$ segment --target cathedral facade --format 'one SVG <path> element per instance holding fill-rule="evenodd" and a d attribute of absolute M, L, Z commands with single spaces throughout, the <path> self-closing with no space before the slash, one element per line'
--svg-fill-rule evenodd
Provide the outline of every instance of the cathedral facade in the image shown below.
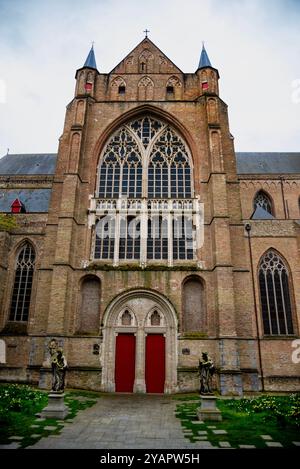
<path fill-rule="evenodd" d="M 300 315 L 300 153 L 235 153 L 233 138 L 229 129 L 227 106 L 219 95 L 219 72 L 212 66 L 204 46 L 196 73 L 184 73 L 147 37 L 108 74 L 98 72 L 93 47 L 83 67 L 76 71 L 75 98 L 67 105 L 65 122 L 57 154 L 8 155 L 0 159 L 0 213 L 12 213 L 17 225 L 12 231 L 0 231 L 0 380 L 36 383 L 43 388 L 50 388 L 49 342 L 54 339 L 63 350 L 68 362 L 67 386 L 111 392 L 170 393 L 198 390 L 199 384 L 199 358 L 206 351 L 215 363 L 214 388 L 224 395 L 242 395 L 244 391 L 300 391 L 299 337 Z"/>

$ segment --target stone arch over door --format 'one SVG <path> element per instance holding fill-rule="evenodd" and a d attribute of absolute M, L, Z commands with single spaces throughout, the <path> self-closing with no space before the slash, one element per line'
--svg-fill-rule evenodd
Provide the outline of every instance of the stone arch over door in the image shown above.
<path fill-rule="evenodd" d="M 171 393 L 176 392 L 177 388 L 177 316 L 174 308 L 168 299 L 156 292 L 144 289 L 138 289 L 125 292 L 117 296 L 106 309 L 103 320 L 102 386 L 102 390 L 108 392 L 115 392 L 115 366 L 116 336 L 123 333 L 128 334 L 134 334 L 136 342 L 135 375 L 134 387 L 133 392 L 142 393 L 146 393 L 145 376 L 145 348 L 146 336 L 149 334 L 163 334 L 165 338 L 165 359 L 166 367 L 164 393 Z M 122 325 L 120 322 L 120 313 L 127 310 L 133 313 L 135 320 L 130 324 Z M 149 316 L 155 311 L 157 311 L 162 320 L 152 326 Z"/>

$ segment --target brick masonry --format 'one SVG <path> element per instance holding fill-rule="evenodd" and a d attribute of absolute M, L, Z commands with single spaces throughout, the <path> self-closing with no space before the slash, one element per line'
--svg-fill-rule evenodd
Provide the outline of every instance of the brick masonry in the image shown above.
<path fill-rule="evenodd" d="M 47 343 L 54 336 L 64 348 L 69 367 L 67 382 L 69 386 L 103 390 L 102 366 L 107 351 L 103 350 L 103 327 L 108 309 L 117 296 L 136 288 L 155 292 L 168 300 L 174 311 L 174 324 L 178 323 L 178 330 L 166 330 L 176 336 L 176 346 L 171 353 L 172 365 L 177 371 L 176 391 L 190 391 L 198 388 L 198 361 L 202 351 L 208 351 L 219 369 L 213 385 L 224 394 L 238 394 L 261 389 L 250 259 L 244 223 L 253 213 L 253 198 L 258 190 L 263 189 L 271 196 L 277 221 L 252 221 L 253 264 L 256 269 L 263 253 L 271 247 L 279 251 L 288 263 L 291 273 L 291 288 L 295 337 L 268 338 L 263 336 L 257 282 L 255 287 L 265 388 L 271 390 L 299 390 L 299 365 L 292 362 L 292 341 L 299 336 L 300 302 L 299 216 L 300 175 L 282 175 L 284 197 L 288 207 L 288 220 L 285 216 L 280 178 L 255 175 L 237 177 L 233 140 L 229 130 L 227 106 L 219 96 L 217 70 L 209 68 L 185 75 L 148 39 L 144 39 L 110 74 L 103 74 L 84 67 L 77 72 L 75 97 L 67 107 L 63 133 L 59 141 L 58 158 L 55 175 L 47 178 L 29 177 L 0 177 L 0 187 L 53 187 L 49 214 L 16 214 L 19 225 L 11 234 L 0 232 L 0 319 L 1 335 L 6 344 L 6 364 L 0 364 L 0 379 L 38 382 L 42 388 L 51 385 Z M 98 161 L 107 139 L 124 121 L 146 113 L 166 121 L 182 134 L 189 146 L 193 157 L 195 194 L 205 205 L 204 245 L 198 252 L 199 263 L 182 264 L 179 269 L 164 267 L 143 272 L 137 265 L 129 270 L 110 267 L 104 269 L 103 264 L 91 262 L 92 232 L 88 225 L 89 197 L 95 193 Z M 16 255 L 23 240 L 29 240 L 34 246 L 37 256 L 28 324 L 21 329 L 8 321 Z M 199 304 L 199 292 L 194 292 L 197 276 L 203 298 Z M 174 93 L 171 97 L 165 90 L 168 83 L 174 86 Z M 126 88 L 124 95 L 116 92 L 120 84 Z M 203 91 L 201 85 L 203 80 L 208 80 L 208 89 Z M 93 84 L 88 94 L 84 86 L 87 81 Z M 193 278 L 192 286 L 185 289 L 187 278 Z M 186 305 L 185 290 L 190 298 L 190 306 Z M 95 353 L 95 345 L 99 346 L 99 354 Z M 112 360 L 105 367 L 114 367 Z"/>

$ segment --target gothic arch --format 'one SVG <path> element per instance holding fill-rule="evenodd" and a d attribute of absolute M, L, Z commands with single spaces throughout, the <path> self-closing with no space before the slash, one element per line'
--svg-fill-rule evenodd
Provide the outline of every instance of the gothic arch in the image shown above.
<path fill-rule="evenodd" d="M 267 335 L 294 335 L 297 324 L 295 312 L 295 306 L 293 282 L 292 273 L 288 261 L 277 249 L 270 247 L 260 257 L 257 268 L 257 278 L 259 290 L 261 317 L 263 333 Z"/>
<path fill-rule="evenodd" d="M 101 281 L 99 277 L 95 275 L 89 274 L 80 278 L 79 285 L 79 300 L 78 305 L 77 328 L 77 332 L 85 334 L 97 334 L 100 326 L 100 316 L 101 294 Z"/>
<path fill-rule="evenodd" d="M 32 303 L 32 294 L 34 290 L 34 280 L 37 261 L 36 248 L 33 242 L 29 239 L 25 238 L 16 245 L 12 252 L 12 282 L 9 296 L 8 321 L 13 321 L 28 322 Z M 23 293 L 20 296 L 20 285 L 22 284 Z"/>
<path fill-rule="evenodd" d="M 189 130 L 173 115 L 150 104 L 144 104 L 133 109 L 121 115 L 106 127 L 96 143 L 93 151 L 94 171 L 96 172 L 103 149 L 111 135 L 120 127 L 128 121 L 139 117 L 143 115 L 148 114 L 154 117 L 165 121 L 173 127 L 183 137 L 191 151 L 191 157 L 192 161 L 197 160 L 198 150 L 197 146 Z M 97 181 L 95 179 L 95 190 Z"/>
<path fill-rule="evenodd" d="M 207 322 L 206 287 L 204 279 L 197 275 L 189 275 L 182 281 L 182 330 L 185 332 L 206 332 L 207 328 Z"/>
<path fill-rule="evenodd" d="M 269 193 L 263 189 L 259 188 L 261 189 L 257 190 L 253 198 L 253 210 L 255 211 L 257 206 L 256 202 L 260 195 L 262 201 L 259 205 L 262 207 L 269 213 L 275 217 L 275 210 L 274 203 L 273 199 Z M 265 203 L 269 202 L 269 204 L 270 210 L 267 210 L 267 209 L 263 207 L 263 198 L 265 198 Z"/>
<path fill-rule="evenodd" d="M 163 295 L 155 291 L 142 288 L 137 288 L 122 293 L 115 297 L 107 307 L 103 317 L 102 378 L 102 389 L 105 391 L 115 391 L 115 348 L 116 334 L 126 332 L 136 335 L 136 370 L 134 390 L 137 392 L 145 392 L 145 340 L 147 334 L 153 332 L 153 327 L 165 336 L 166 344 L 166 365 L 165 392 L 175 392 L 177 388 L 177 315 L 174 307 L 168 299 Z M 120 313 L 129 308 L 133 311 L 136 317 L 136 326 L 117 326 Z M 161 326 L 148 326 L 146 320 L 150 312 L 156 308 L 164 318 Z"/>
<path fill-rule="evenodd" d="M 148 76 L 143 76 L 138 83 L 138 99 L 141 100 L 153 100 L 154 96 L 154 83 L 152 79 Z"/>
<path fill-rule="evenodd" d="M 187 143 L 174 127 L 169 125 L 165 120 L 155 118 L 147 114 L 126 122 L 113 133 L 107 141 L 101 154 L 97 170 L 98 182 L 96 190 L 100 198 L 116 198 L 121 194 L 131 198 L 147 197 L 171 197 L 175 198 L 192 197 L 194 192 L 193 162 L 190 149 Z M 161 146 L 165 147 L 167 151 L 161 151 Z"/>

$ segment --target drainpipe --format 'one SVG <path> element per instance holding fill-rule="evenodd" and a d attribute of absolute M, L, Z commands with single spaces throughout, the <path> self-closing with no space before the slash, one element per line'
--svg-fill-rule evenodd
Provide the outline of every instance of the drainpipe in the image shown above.
<path fill-rule="evenodd" d="M 280 176 L 281 188 L 282 200 L 284 209 L 285 219 L 287 219 L 287 213 L 285 201 L 284 194 L 284 190 L 283 183 L 284 177 L 282 176 Z"/>
<path fill-rule="evenodd" d="M 251 239 L 250 232 L 251 234 L 251 224 L 247 223 L 245 226 L 248 238 L 248 242 L 250 258 L 251 268 L 252 286 L 254 303 L 254 307 L 255 315 L 257 342 L 258 348 L 259 368 L 261 379 L 262 391 L 263 393 L 265 389 L 264 384 L 264 379 L 262 363 L 261 344 L 260 336 L 259 331 L 259 327 L 258 312 L 256 296 L 255 285 L 254 273 L 253 262 L 252 250 Z"/>

